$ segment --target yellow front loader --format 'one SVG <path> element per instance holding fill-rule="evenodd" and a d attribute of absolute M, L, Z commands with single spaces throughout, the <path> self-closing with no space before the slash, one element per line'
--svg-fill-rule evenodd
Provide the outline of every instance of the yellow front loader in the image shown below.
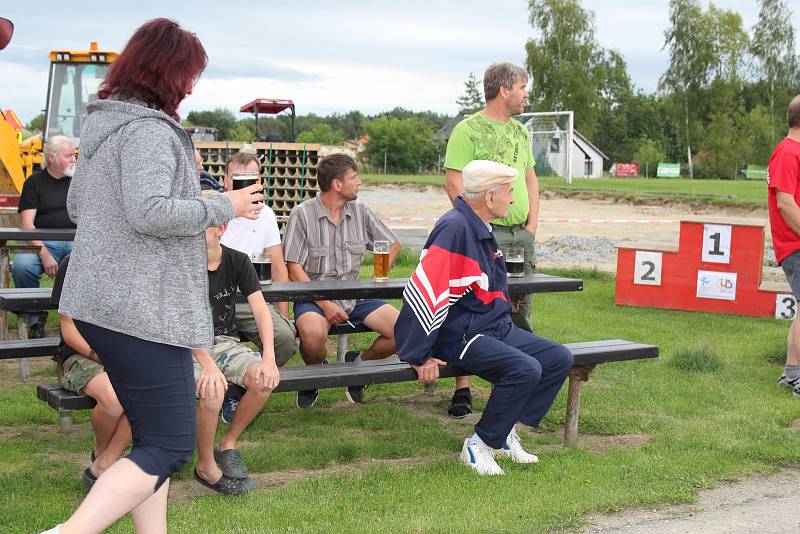
<path fill-rule="evenodd" d="M 81 126 L 86 117 L 86 105 L 94 100 L 110 64 L 118 57 L 116 52 L 98 50 L 97 43 L 92 42 L 89 49 L 85 51 L 54 50 L 50 52 L 50 72 L 44 114 L 45 121 L 43 133 L 20 142 L 19 131 L 4 115 L 0 120 L 0 196 L 18 195 L 26 177 L 42 165 L 42 140 L 55 135 L 66 135 L 79 147 Z M 0 205 L 16 205 L 11 198 L 4 202 L 0 198 Z"/>

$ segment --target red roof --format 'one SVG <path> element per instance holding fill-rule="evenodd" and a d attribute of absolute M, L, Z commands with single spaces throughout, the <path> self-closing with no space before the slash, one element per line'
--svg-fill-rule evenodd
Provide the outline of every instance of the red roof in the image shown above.
<path fill-rule="evenodd" d="M 277 99 L 257 99 L 241 107 L 240 112 L 276 114 L 294 106 L 293 100 Z"/>

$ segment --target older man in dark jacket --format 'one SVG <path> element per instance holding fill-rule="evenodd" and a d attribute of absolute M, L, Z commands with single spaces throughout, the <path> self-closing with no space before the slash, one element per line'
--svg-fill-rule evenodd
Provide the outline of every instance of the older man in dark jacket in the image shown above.
<path fill-rule="evenodd" d="M 572 354 L 563 346 L 518 328 L 511 320 L 504 259 L 488 223 L 493 219 L 504 216 L 512 202 L 511 183 L 519 171 L 511 167 L 490 161 L 471 161 L 463 170 L 464 194 L 455 200 L 455 207 L 439 220 L 430 235 L 421 256 L 420 262 L 404 291 L 404 305 L 395 327 L 398 355 L 417 370 L 420 382 L 427 383 L 438 379 L 438 366 L 448 363 L 468 374 L 477 375 L 492 383 L 494 387 L 474 434 L 465 440 L 460 458 L 480 474 L 504 474 L 494 458 L 495 454 L 503 455 L 518 463 L 537 463 L 539 458 L 523 450 L 515 425 L 519 422 L 536 427 L 550 407 L 573 364 Z"/>

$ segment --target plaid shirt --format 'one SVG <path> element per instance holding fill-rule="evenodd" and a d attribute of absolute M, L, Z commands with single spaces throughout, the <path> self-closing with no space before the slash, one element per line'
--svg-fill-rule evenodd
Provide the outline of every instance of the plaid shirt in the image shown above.
<path fill-rule="evenodd" d="M 392 243 L 398 240 L 396 235 L 364 204 L 358 201 L 349 201 L 342 207 L 342 218 L 338 226 L 334 223 L 320 197 L 318 196 L 300 204 L 291 212 L 284 236 L 284 255 L 286 261 L 300 264 L 311 280 L 353 280 L 359 278 L 360 266 L 366 250 L 372 250 L 374 241 L 379 240 L 386 240 Z M 355 306 L 356 300 L 336 300 L 335 302 L 349 314 Z"/>

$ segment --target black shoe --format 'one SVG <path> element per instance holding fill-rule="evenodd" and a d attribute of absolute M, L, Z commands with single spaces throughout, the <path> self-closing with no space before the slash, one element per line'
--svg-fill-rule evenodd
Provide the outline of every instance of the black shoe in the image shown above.
<path fill-rule="evenodd" d="M 40 339 L 45 337 L 45 324 L 43 321 L 39 321 L 29 326 L 29 339 Z"/>
<path fill-rule="evenodd" d="M 219 480 L 215 483 L 211 483 L 202 478 L 195 468 L 194 473 L 194 478 L 203 485 L 221 494 L 231 496 L 240 496 L 253 490 L 255 486 L 255 481 L 251 478 L 240 479 L 228 477 L 223 473 Z"/>
<path fill-rule="evenodd" d="M 355 404 L 363 403 L 363 392 L 366 386 L 362 385 L 357 386 L 349 386 L 346 388 L 345 395 L 348 401 Z M 353 362 L 362 354 L 358 351 L 346 351 L 344 358 L 345 362 Z"/>
<path fill-rule="evenodd" d="M 230 424 L 234 417 L 240 401 L 230 396 L 226 395 L 223 400 L 223 403 L 220 415 L 221 420 L 226 424 Z"/>
<path fill-rule="evenodd" d="M 318 388 L 313 390 L 302 390 L 298 391 L 296 402 L 297 407 L 302 409 L 309 408 L 313 406 L 317 400 L 319 396 L 319 392 Z M 329 363 L 327 359 L 323 358 L 319 364 L 328 365 Z"/>
<path fill-rule="evenodd" d="M 87 491 L 91 490 L 94 484 L 97 480 L 97 476 L 96 478 L 88 467 L 83 473 L 81 479 Z"/>
<path fill-rule="evenodd" d="M 224 475 L 231 478 L 240 479 L 244 479 L 248 477 L 248 472 L 241 459 L 240 453 L 236 449 L 232 449 L 221 451 L 215 448 L 214 451 L 214 459 L 219 465 Z"/>
<path fill-rule="evenodd" d="M 448 410 L 448 415 L 453 418 L 458 419 L 463 418 L 472 413 L 472 407 L 471 403 L 472 401 L 471 393 L 469 388 L 462 388 L 455 391 L 451 401 L 451 404 Z"/>

